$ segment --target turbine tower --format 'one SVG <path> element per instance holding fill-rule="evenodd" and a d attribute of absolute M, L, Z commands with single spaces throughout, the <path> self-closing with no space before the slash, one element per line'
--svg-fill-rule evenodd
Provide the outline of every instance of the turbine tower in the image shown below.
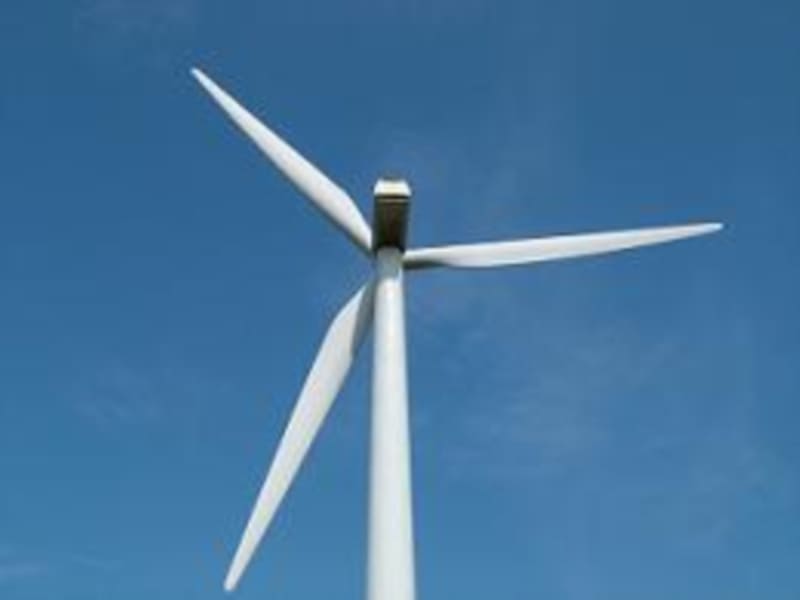
<path fill-rule="evenodd" d="M 582 234 L 507 241 L 405 249 L 411 191 L 405 180 L 381 179 L 375 184 L 373 222 L 370 228 L 351 197 L 197 68 L 191 73 L 229 117 L 254 142 L 264 155 L 340 230 L 374 263 L 374 276 L 351 297 L 333 319 L 299 395 L 228 572 L 224 586 L 227 591 L 234 591 L 267 529 L 344 382 L 370 326 L 375 326 L 372 385 L 367 573 L 367 600 L 414 600 L 415 580 L 404 304 L 404 278 L 405 272 L 436 267 L 479 268 L 524 264 L 602 254 L 708 234 L 720 230 L 721 224 L 707 223 L 612 232 Z"/>

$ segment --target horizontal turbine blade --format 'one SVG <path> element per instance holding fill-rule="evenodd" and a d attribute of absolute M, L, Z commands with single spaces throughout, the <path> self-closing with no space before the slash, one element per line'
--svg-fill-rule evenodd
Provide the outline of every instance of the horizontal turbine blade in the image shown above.
<path fill-rule="evenodd" d="M 269 160 L 304 194 L 364 252 L 369 253 L 371 249 L 371 230 L 352 198 L 269 128 L 255 117 L 199 69 L 193 69 L 192 74 L 202 86 L 235 123 L 258 147 Z"/>
<path fill-rule="evenodd" d="M 681 226 L 639 229 L 626 231 L 568 235 L 518 240 L 434 247 L 408 250 L 404 256 L 404 266 L 408 269 L 420 269 L 433 267 L 480 268 L 517 265 L 609 253 L 638 247 L 664 243 L 716 232 L 722 228 L 722 224 L 708 223 Z"/>
<path fill-rule="evenodd" d="M 327 332 L 305 382 L 258 497 L 225 581 L 225 589 L 230 592 L 236 587 L 268 527 L 344 382 L 373 318 L 373 284 L 367 284 L 360 289 L 337 314 Z"/>

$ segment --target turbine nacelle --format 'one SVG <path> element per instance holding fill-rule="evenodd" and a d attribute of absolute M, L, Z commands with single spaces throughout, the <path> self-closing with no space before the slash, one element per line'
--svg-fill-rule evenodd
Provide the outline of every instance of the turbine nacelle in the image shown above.
<path fill-rule="evenodd" d="M 406 249 L 407 227 L 411 194 L 411 188 L 405 180 L 396 178 L 380 178 L 375 184 L 373 193 L 374 201 L 372 247 L 373 252 L 377 252 L 381 247 L 396 247 L 402 251 Z"/>

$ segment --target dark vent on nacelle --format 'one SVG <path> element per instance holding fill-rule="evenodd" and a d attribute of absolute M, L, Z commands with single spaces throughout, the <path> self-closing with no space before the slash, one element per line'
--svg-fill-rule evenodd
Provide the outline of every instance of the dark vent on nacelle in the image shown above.
<path fill-rule="evenodd" d="M 382 247 L 394 247 L 404 250 L 406 245 L 407 227 L 411 190 L 407 182 L 401 179 L 378 179 L 374 189 L 373 247 L 375 251 Z"/>

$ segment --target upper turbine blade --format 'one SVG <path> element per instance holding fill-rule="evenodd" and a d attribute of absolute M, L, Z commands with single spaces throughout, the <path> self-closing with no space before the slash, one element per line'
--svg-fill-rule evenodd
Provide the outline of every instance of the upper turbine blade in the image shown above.
<path fill-rule="evenodd" d="M 324 174 L 242 106 L 200 70 L 194 68 L 191 73 L 217 103 L 239 127 L 295 186 L 303 193 L 334 223 L 362 250 L 369 253 L 371 249 L 371 230 L 353 200 Z"/>
<path fill-rule="evenodd" d="M 269 525 L 323 422 L 334 400 L 342 386 L 373 318 L 373 284 L 366 284 L 353 296 L 334 318 L 325 336 L 312 367 L 306 379 L 253 510 L 225 580 L 225 589 L 230 592 L 235 588 Z"/>
<path fill-rule="evenodd" d="M 441 266 L 460 268 L 479 268 L 516 265 L 608 253 L 643 246 L 658 244 L 711 233 L 722 229 L 722 224 L 708 223 L 669 227 L 639 229 L 626 231 L 568 235 L 519 240 L 434 247 L 408 250 L 404 256 L 404 266 L 408 269 L 417 269 Z"/>

